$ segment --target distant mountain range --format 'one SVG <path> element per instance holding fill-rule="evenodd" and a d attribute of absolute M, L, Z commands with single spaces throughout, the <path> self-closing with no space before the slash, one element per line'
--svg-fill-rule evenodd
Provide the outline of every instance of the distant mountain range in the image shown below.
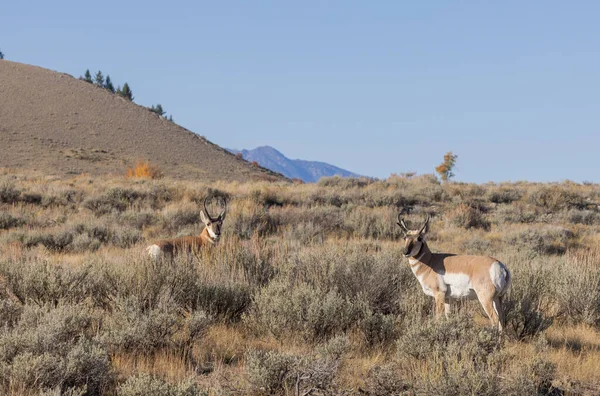
<path fill-rule="evenodd" d="M 269 146 L 264 146 L 249 150 L 243 150 L 227 149 L 231 152 L 235 154 L 241 153 L 244 159 L 250 162 L 256 161 L 260 166 L 282 174 L 289 178 L 295 178 L 300 179 L 305 182 L 317 182 L 321 177 L 328 176 L 355 177 L 360 177 L 360 175 L 323 162 L 301 160 L 297 159 L 290 159 L 274 148 Z"/>

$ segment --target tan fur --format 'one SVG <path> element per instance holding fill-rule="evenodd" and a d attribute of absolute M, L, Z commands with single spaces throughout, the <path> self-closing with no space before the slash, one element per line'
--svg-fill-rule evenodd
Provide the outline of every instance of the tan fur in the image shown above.
<path fill-rule="evenodd" d="M 401 220 L 399 224 L 405 231 L 405 242 L 404 255 L 409 258 L 409 264 L 413 272 L 419 281 L 425 293 L 434 296 L 436 317 L 440 317 L 444 311 L 447 317 L 451 309 L 450 304 L 452 300 L 463 298 L 477 298 L 480 302 L 494 327 L 502 330 L 504 322 L 502 303 L 502 298 L 511 284 L 510 273 L 504 264 L 491 257 L 481 256 L 458 255 L 442 253 L 432 253 L 424 239 L 427 228 L 428 222 L 418 231 L 410 231 L 406 229 L 404 224 Z"/>
<path fill-rule="evenodd" d="M 166 239 L 157 241 L 153 244 L 158 246 L 165 257 L 172 259 L 180 253 L 190 253 L 197 254 L 203 247 L 212 246 L 216 243 L 210 236 L 207 229 L 206 226 L 199 236 L 187 236 L 171 239 Z"/>

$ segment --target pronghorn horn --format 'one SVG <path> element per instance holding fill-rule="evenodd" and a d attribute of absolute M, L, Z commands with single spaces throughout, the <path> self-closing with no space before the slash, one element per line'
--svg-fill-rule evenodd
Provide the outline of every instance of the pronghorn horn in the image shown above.
<path fill-rule="evenodd" d="M 220 218 L 222 219 L 226 213 L 227 209 L 227 201 L 226 199 L 222 197 L 223 207 L 223 209 L 219 215 L 219 219 Z"/>
<path fill-rule="evenodd" d="M 424 232 L 427 227 L 430 220 L 430 216 L 428 213 L 425 221 L 425 222 L 421 228 L 419 232 L 419 234 Z"/>
<path fill-rule="evenodd" d="M 398 215 L 398 222 L 397 224 L 406 232 L 408 232 L 409 231 L 407 226 L 406 225 L 404 221 L 401 217 L 401 213 L 399 214 Z"/>
<path fill-rule="evenodd" d="M 209 197 L 207 195 L 204 200 L 204 210 L 207 216 L 211 222 L 213 222 L 215 221 L 211 216 L 206 206 L 206 201 L 207 201 Z"/>

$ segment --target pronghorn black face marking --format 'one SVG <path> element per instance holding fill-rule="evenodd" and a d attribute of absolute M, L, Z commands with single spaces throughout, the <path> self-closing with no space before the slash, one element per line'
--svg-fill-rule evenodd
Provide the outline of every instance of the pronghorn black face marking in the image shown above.
<path fill-rule="evenodd" d="M 225 208 L 217 217 L 213 218 L 210 214 L 206 206 L 207 197 L 204 201 L 204 210 L 200 212 L 201 219 L 204 224 L 210 237 L 214 242 L 218 241 L 221 235 L 221 230 L 226 214 L 226 202 L 224 205 Z"/>
<path fill-rule="evenodd" d="M 404 234 L 404 244 L 403 255 L 406 257 L 415 257 L 420 253 L 425 242 L 424 239 L 426 233 L 428 229 L 429 217 L 427 219 L 424 225 L 418 230 L 409 230 L 404 222 L 399 215 L 397 224 L 400 226 Z"/>

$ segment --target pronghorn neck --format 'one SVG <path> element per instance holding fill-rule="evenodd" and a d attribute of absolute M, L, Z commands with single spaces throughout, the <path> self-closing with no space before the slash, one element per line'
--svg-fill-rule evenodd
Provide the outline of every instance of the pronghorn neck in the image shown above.
<path fill-rule="evenodd" d="M 205 227 L 200 235 L 201 238 L 208 243 L 213 245 L 217 242 L 214 237 L 212 237 L 209 231 L 209 227 Z"/>
<path fill-rule="evenodd" d="M 427 246 L 426 242 L 423 242 L 422 246 L 419 252 L 416 256 L 412 257 L 409 257 L 409 265 L 412 267 L 417 267 L 423 264 L 427 265 L 429 262 L 432 256 L 431 250 Z"/>

